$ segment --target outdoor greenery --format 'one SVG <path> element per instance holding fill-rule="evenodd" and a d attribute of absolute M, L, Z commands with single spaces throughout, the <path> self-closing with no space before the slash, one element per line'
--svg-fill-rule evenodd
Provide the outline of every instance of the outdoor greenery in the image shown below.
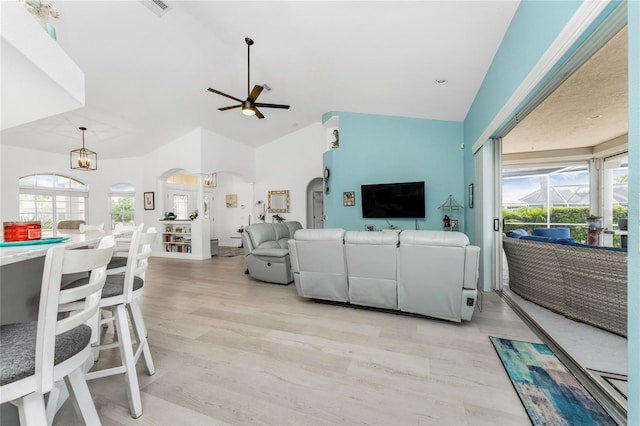
<path fill-rule="evenodd" d="M 134 221 L 134 197 L 128 196 L 115 196 L 111 198 L 111 204 L 112 208 L 111 217 L 114 227 L 116 223 L 123 223 L 125 224 Z"/>
<path fill-rule="evenodd" d="M 587 241 L 586 230 L 582 228 L 585 226 L 585 218 L 590 214 L 588 206 L 580 207 L 567 207 L 559 206 L 551 208 L 550 217 L 550 223 L 552 227 L 569 227 L 571 235 L 576 241 Z M 515 229 L 524 229 L 530 232 L 542 224 L 546 226 L 547 220 L 547 209 L 539 207 L 523 207 L 514 210 L 504 207 L 502 212 L 505 225 L 504 230 L 507 231 Z M 617 224 L 619 218 L 626 218 L 628 213 L 628 206 L 622 206 L 618 205 L 613 207 L 613 223 Z M 619 247 L 619 236 L 614 236 L 614 245 Z"/>

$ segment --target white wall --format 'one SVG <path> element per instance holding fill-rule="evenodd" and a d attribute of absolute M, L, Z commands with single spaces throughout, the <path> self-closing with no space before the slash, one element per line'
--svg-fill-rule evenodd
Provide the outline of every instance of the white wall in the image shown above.
<path fill-rule="evenodd" d="M 256 175 L 256 168 L 255 149 L 243 144 L 204 129 L 200 129 L 201 143 L 200 171 L 205 174 L 213 172 L 232 172 L 242 177 L 248 182 L 254 182 Z"/>
<path fill-rule="evenodd" d="M 307 213 L 306 192 L 308 184 L 313 178 L 321 177 L 323 161 L 322 155 L 326 148 L 325 128 L 318 122 L 297 131 L 256 149 L 256 183 L 254 189 L 254 204 L 259 200 L 266 202 L 268 190 L 290 190 L 290 214 L 279 214 L 289 221 L 299 221 L 306 229 Z M 272 215 L 267 213 L 267 222 L 271 222 Z M 255 215 L 251 221 L 255 223 Z"/>
<path fill-rule="evenodd" d="M 136 187 L 136 222 L 142 223 L 144 216 L 142 200 L 144 170 L 140 168 L 141 158 L 135 158 L 104 160 L 98 160 L 98 170 L 89 172 L 70 169 L 68 153 L 58 154 L 33 150 L 12 146 L 0 145 L 1 182 L 0 187 L 0 221 L 11 221 L 19 219 L 18 178 L 33 174 L 59 174 L 76 179 L 88 185 L 90 193 L 87 205 L 87 222 L 95 224 L 104 223 L 109 223 L 109 205 L 108 192 L 111 186 L 116 183 L 128 183 Z"/>
<path fill-rule="evenodd" d="M 214 191 L 214 200 L 212 204 L 212 212 L 213 216 L 211 237 L 218 239 L 220 246 L 240 246 L 240 240 L 232 237 L 239 237 L 238 229 L 247 225 L 252 203 L 252 184 L 246 181 L 243 177 L 233 173 L 225 172 L 219 172 L 217 177 L 218 181 L 218 185 Z M 237 208 L 226 207 L 226 194 L 237 194 Z"/>
<path fill-rule="evenodd" d="M 257 200 L 267 201 L 267 191 L 272 190 L 290 190 L 291 209 L 289 214 L 281 214 L 288 220 L 298 220 L 306 227 L 306 187 L 312 179 L 321 176 L 325 136 L 323 126 L 318 122 L 256 149 L 202 129 L 195 129 L 180 138 L 141 157 L 103 160 L 99 158 L 97 171 L 87 172 L 70 169 L 68 153 L 60 154 L 32 150 L 0 144 L 1 177 L 0 182 L 0 221 L 18 220 L 18 181 L 20 177 L 36 173 L 55 173 L 71 177 L 89 185 L 91 195 L 88 201 L 87 222 L 92 223 L 109 223 L 108 191 L 111 185 L 122 182 L 132 184 L 136 190 L 136 223 L 143 223 L 147 226 L 157 226 L 163 214 L 162 191 L 160 176 L 171 170 L 183 170 L 194 175 L 218 172 L 218 188 L 206 190 L 213 195 L 210 237 L 219 239 L 219 245 L 239 245 L 237 240 L 231 238 L 239 227 L 247 225 L 251 215 L 251 223 L 255 223 L 257 210 L 255 204 Z M 156 210 L 143 210 L 143 192 L 155 192 Z M 238 194 L 238 208 L 225 208 L 225 194 Z M 267 214 L 267 221 L 271 221 L 271 215 Z"/>

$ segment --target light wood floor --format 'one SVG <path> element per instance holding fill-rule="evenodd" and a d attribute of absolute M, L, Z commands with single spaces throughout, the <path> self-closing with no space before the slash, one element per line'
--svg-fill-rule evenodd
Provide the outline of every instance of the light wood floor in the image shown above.
<path fill-rule="evenodd" d="M 494 336 L 539 342 L 537 338 L 496 294 L 484 294 L 483 312 L 476 311 L 472 321 L 459 324 L 436 320 L 316 303 L 297 297 L 294 285 L 284 286 L 259 282 L 244 274 L 244 257 L 192 261 L 151 258 L 142 305 L 157 373 L 150 377 L 145 374 L 142 359 L 138 366 L 144 413 L 138 420 L 130 418 L 123 376 L 116 376 L 90 381 L 90 388 L 104 425 L 215 425 L 220 424 L 315 425 L 529 425 L 529 420 L 488 338 Z M 69 400 L 56 415 L 54 425 L 72 425 L 80 423 Z M 100 363 L 110 363 L 110 356 L 101 356 Z"/>

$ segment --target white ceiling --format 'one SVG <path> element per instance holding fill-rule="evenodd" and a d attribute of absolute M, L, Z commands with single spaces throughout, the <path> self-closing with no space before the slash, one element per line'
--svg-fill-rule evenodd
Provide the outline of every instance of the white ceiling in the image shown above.
<path fill-rule="evenodd" d="M 590 147 L 612 140 L 628 133 L 628 72 L 627 27 L 624 27 L 547 98 L 507 135 L 503 139 L 503 153 L 508 154 Z"/>
<path fill-rule="evenodd" d="M 78 147 L 81 142 L 80 126 L 87 126 L 86 144 L 103 158 L 118 158 L 140 155 L 200 127 L 252 146 L 259 146 L 317 121 L 329 110 L 459 121 L 463 121 L 518 5 L 518 1 L 287 1 L 165 1 L 171 9 L 160 18 L 140 1 L 51 1 L 63 16 L 51 22 L 57 30 L 57 41 L 86 74 L 86 106 L 81 109 L 2 131 L 2 143 L 62 153 Z M 243 116 L 238 109 L 222 112 L 216 109 L 235 102 L 206 91 L 209 86 L 242 99 L 246 97 L 247 81 L 245 36 L 256 41 L 251 51 L 251 85 L 266 83 L 273 89 L 260 95 L 259 102 L 291 104 L 291 110 L 262 109 L 265 120 Z M 448 79 L 447 85 L 436 85 L 435 79 Z"/>

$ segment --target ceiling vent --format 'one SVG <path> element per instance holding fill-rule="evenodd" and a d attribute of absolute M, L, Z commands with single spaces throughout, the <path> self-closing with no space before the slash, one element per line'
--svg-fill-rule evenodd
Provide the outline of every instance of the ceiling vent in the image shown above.
<path fill-rule="evenodd" d="M 169 5 L 161 0 L 141 0 L 141 3 L 145 5 L 149 9 L 159 16 L 163 16 L 170 8 Z"/>

